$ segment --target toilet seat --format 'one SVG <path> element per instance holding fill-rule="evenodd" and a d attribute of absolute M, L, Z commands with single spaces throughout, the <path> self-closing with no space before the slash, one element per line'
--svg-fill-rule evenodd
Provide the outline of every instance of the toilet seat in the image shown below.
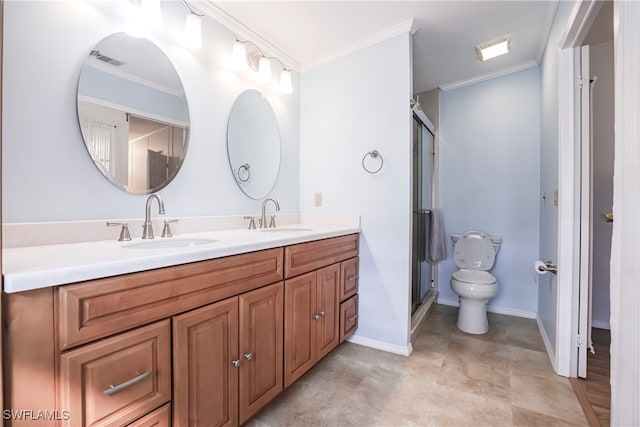
<path fill-rule="evenodd" d="M 494 266 L 496 252 L 493 243 L 488 235 L 483 232 L 477 231 L 471 231 L 463 234 L 457 241 L 454 246 L 454 260 L 456 264 L 460 269 L 477 270 L 489 270 Z"/>
<path fill-rule="evenodd" d="M 453 279 L 459 282 L 481 285 L 490 285 L 495 284 L 497 280 L 493 275 L 486 271 L 480 270 L 476 270 L 462 269 L 453 273 Z"/>

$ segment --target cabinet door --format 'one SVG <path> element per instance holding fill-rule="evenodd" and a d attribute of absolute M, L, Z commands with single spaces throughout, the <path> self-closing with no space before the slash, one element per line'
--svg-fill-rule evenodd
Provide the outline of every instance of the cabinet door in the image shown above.
<path fill-rule="evenodd" d="M 238 298 L 234 297 L 178 316 L 173 317 L 174 392 L 173 409 L 174 414 L 173 423 L 175 427 L 199 426 L 203 427 L 224 426 L 238 426 L 238 370 L 232 362 L 238 359 Z"/>
<path fill-rule="evenodd" d="M 340 301 L 343 301 L 354 295 L 358 292 L 358 274 L 359 266 L 358 257 L 354 257 L 341 263 L 340 297 Z"/>
<path fill-rule="evenodd" d="M 239 416 L 241 424 L 245 422 L 283 390 L 283 282 L 239 295 L 240 349 L 242 363 L 240 374 Z"/>
<path fill-rule="evenodd" d="M 317 329 L 316 336 L 316 360 L 321 359 L 339 344 L 339 293 L 340 271 L 340 264 L 335 264 L 317 271 L 316 298 L 317 304 L 315 317 L 314 317 Z"/>
<path fill-rule="evenodd" d="M 285 326 L 284 330 L 285 338 L 285 371 L 284 375 L 285 387 L 287 387 L 311 368 L 315 364 L 316 322 L 312 317 L 315 313 L 316 303 L 316 272 L 314 271 L 285 281 Z"/>

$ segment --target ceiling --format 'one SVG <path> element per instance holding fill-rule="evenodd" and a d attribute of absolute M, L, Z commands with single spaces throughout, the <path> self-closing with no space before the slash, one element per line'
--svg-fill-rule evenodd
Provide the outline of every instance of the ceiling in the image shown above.
<path fill-rule="evenodd" d="M 440 87 L 445 90 L 461 86 L 468 83 L 530 67 L 540 62 L 556 9 L 557 0 L 511 1 L 273 1 L 258 1 L 209 1 L 208 11 L 216 9 L 214 15 L 222 16 L 233 31 L 238 27 L 244 29 L 243 36 L 250 37 L 265 50 L 281 57 L 288 67 L 304 72 L 356 50 L 413 27 L 413 40 L 414 94 Z M 478 44 L 509 33 L 512 38 L 512 53 L 484 62 L 477 60 L 474 47 Z"/>

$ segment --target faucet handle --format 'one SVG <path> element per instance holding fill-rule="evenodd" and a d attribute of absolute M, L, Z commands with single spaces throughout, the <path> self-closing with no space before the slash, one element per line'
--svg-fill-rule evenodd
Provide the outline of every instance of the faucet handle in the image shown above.
<path fill-rule="evenodd" d="M 269 224 L 269 228 L 275 228 L 276 226 L 276 215 L 271 215 L 270 221 Z"/>
<path fill-rule="evenodd" d="M 179 221 L 178 219 L 171 219 L 169 220 L 164 220 L 164 225 L 161 237 L 165 238 L 169 237 L 173 237 L 173 235 L 170 226 L 171 223 L 175 223 Z"/>
<path fill-rule="evenodd" d="M 244 216 L 244 219 L 250 219 L 248 229 L 256 229 L 256 227 L 255 218 L 251 216 Z"/>
<path fill-rule="evenodd" d="M 108 227 L 115 226 L 122 226 L 118 240 L 119 241 L 130 241 L 132 240 L 129 229 L 128 228 L 128 222 L 115 222 L 107 221 L 107 225 Z"/>

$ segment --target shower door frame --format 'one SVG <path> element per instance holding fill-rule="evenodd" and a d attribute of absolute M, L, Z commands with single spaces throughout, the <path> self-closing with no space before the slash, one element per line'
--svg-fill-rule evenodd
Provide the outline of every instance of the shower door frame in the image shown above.
<path fill-rule="evenodd" d="M 438 134 L 433 124 L 421 109 L 414 106 L 412 109 L 412 120 L 418 122 L 420 132 L 424 132 L 425 128 L 433 137 L 433 147 L 431 175 L 431 209 L 436 208 L 438 203 Z M 415 210 L 422 208 L 414 205 L 413 195 L 412 197 L 412 236 L 412 270 L 410 310 L 412 317 L 416 314 L 418 309 L 424 302 L 430 298 L 434 298 L 438 295 L 437 272 L 437 263 L 431 263 L 431 276 L 429 280 L 431 284 L 431 290 L 427 295 L 425 299 L 420 301 L 417 305 L 416 310 L 414 310 L 414 283 L 416 271 L 415 263 L 420 264 L 420 261 L 415 259 L 419 256 L 416 252 L 417 250 L 417 243 L 415 235 L 417 226 L 413 220 Z M 415 180 L 412 180 L 412 194 L 414 193 Z M 414 170 L 412 176 L 416 175 Z"/>

